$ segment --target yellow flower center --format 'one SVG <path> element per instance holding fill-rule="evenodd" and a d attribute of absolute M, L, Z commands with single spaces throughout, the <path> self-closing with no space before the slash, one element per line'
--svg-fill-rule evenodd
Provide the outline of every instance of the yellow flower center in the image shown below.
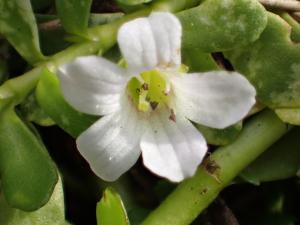
<path fill-rule="evenodd" d="M 141 73 L 139 77 L 134 77 L 128 82 L 127 87 L 128 93 L 138 110 L 144 112 L 148 112 L 154 110 L 162 104 L 168 104 L 169 99 L 170 85 L 166 82 L 165 75 L 160 71 L 156 69 L 152 70 Z"/>

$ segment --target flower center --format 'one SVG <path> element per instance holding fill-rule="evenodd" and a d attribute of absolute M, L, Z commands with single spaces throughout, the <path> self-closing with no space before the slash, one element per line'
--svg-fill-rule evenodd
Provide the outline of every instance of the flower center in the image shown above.
<path fill-rule="evenodd" d="M 158 107 L 163 104 L 168 104 L 169 99 L 170 85 L 166 80 L 164 75 L 160 70 L 154 69 L 155 70 L 146 71 L 140 74 L 139 76 L 131 78 L 127 85 L 127 89 L 128 93 L 132 100 L 132 101 L 139 111 L 146 112 L 150 112 L 148 111 L 154 110 Z"/>

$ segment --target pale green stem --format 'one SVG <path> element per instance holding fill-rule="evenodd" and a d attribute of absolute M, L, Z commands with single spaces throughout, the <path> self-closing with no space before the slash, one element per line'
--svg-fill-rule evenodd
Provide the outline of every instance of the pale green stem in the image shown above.
<path fill-rule="evenodd" d="M 42 68 L 38 67 L 26 73 L 21 76 L 11 79 L 7 81 L 1 86 L 0 87 L 0 113 L 5 107 L 13 102 L 21 102 L 24 97 L 35 87 L 37 80 L 40 76 L 41 72 L 41 69 Z"/>
<path fill-rule="evenodd" d="M 293 40 L 293 36 L 296 40 L 296 43 L 300 38 L 300 24 L 292 17 L 287 13 L 282 13 L 281 15 L 284 20 L 292 27 L 292 36 L 291 36 Z"/>
<path fill-rule="evenodd" d="M 211 175 L 204 166 L 200 167 L 195 176 L 183 182 L 164 200 L 158 208 L 151 212 L 149 216 L 144 221 L 141 225 L 188 225 L 202 212 L 233 179 L 250 163 L 281 137 L 290 129 L 271 111 L 263 111 L 246 124 L 241 134 L 235 142 L 227 146 L 218 148 L 210 157 L 210 167 L 219 168 Z"/>
<path fill-rule="evenodd" d="M 152 9 L 155 11 L 167 11 L 175 13 L 175 12 L 182 11 L 182 10 L 196 6 L 204 0 L 179 0 L 175 1 L 165 0 L 161 0 L 159 1 L 155 1 L 153 5 L 152 4 Z"/>

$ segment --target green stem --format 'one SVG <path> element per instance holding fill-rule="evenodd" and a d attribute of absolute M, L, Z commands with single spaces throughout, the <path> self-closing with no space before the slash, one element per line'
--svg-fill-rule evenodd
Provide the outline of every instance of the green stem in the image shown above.
<path fill-rule="evenodd" d="M 116 43 L 117 33 L 118 30 L 121 25 L 126 22 L 139 17 L 146 16 L 151 13 L 151 8 L 146 8 L 141 10 L 140 10 L 124 16 L 123 17 L 108 24 L 107 24 L 100 26 L 93 27 L 88 30 L 88 35 L 92 40 L 97 41 L 104 42 L 112 44 Z"/>
<path fill-rule="evenodd" d="M 211 166 L 218 168 L 212 175 L 203 166 L 199 168 L 195 176 L 183 182 L 164 200 L 160 206 L 151 213 L 144 221 L 141 225 L 188 225 L 216 198 L 220 191 L 226 187 L 244 168 L 275 142 L 289 130 L 285 124 L 272 112 L 267 110 L 262 112 L 247 123 L 239 137 L 235 142 L 225 147 L 221 147 L 214 153 L 210 157 Z"/>
<path fill-rule="evenodd" d="M 92 54 L 98 51 L 103 45 L 98 42 L 86 42 L 84 43 L 76 44 L 53 56 L 49 60 L 38 65 L 33 69 L 18 77 L 10 79 L 3 84 L 0 88 L 0 109 L 6 105 L 11 103 L 15 105 L 19 104 L 35 87 L 45 67 L 54 72 L 56 71 L 59 66 L 75 58 L 76 56 Z"/>
<path fill-rule="evenodd" d="M 167 11 L 175 13 L 176 12 L 189 8 L 196 6 L 201 2 L 205 0 L 181 0 L 179 1 L 161 0 L 159 1 L 155 1 L 153 5 L 152 6 L 153 11 Z"/>
<path fill-rule="evenodd" d="M 1 86 L 0 87 L 0 111 L 5 107 L 10 104 L 14 102 L 21 102 L 24 97 L 25 96 L 34 88 L 39 77 L 41 73 L 41 68 L 37 67 L 37 68 L 33 69 L 30 71 L 21 76 L 11 79 L 7 81 Z"/>
<path fill-rule="evenodd" d="M 154 2 L 150 7 L 141 9 L 141 10 L 132 13 L 125 16 L 118 20 L 116 20 L 111 23 L 101 26 L 90 28 L 88 32 L 88 36 L 93 40 L 98 40 L 102 41 L 115 43 L 116 42 L 117 32 L 119 27 L 125 22 L 132 20 L 132 19 L 140 17 L 149 15 L 152 11 L 167 11 L 175 13 L 176 12 L 195 6 L 201 2 L 203 0 L 180 0 L 176 1 L 168 0 L 160 0 L 158 1 L 154 1 Z"/>
<path fill-rule="evenodd" d="M 299 42 L 300 40 L 300 24 L 292 17 L 287 13 L 282 13 L 281 16 L 292 28 L 291 33 L 291 37 L 292 41 L 297 42 Z"/>

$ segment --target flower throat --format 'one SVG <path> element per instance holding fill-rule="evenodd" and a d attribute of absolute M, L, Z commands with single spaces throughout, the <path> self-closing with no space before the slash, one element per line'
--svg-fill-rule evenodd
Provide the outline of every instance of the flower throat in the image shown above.
<path fill-rule="evenodd" d="M 166 81 L 161 71 L 155 69 L 153 70 L 146 71 L 140 74 L 139 77 L 134 77 L 129 81 L 127 85 L 127 89 L 128 93 L 131 98 L 133 103 L 139 111 L 145 112 L 149 112 L 152 110 L 154 110 L 162 104 L 168 104 L 169 95 L 170 89 L 170 85 Z"/>

